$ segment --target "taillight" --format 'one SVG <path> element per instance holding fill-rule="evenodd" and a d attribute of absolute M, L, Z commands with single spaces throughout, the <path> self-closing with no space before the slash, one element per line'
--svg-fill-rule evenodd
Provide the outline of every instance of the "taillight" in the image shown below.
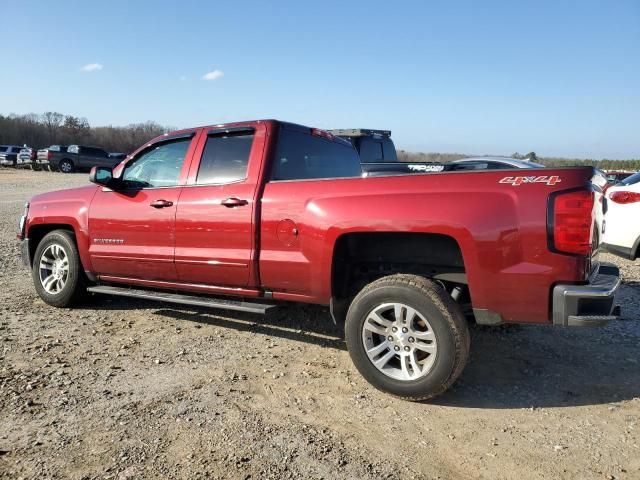
<path fill-rule="evenodd" d="M 640 193 L 635 192 L 623 191 L 617 191 L 609 194 L 609 198 L 614 202 L 620 204 L 628 204 L 638 202 L 640 202 Z"/>
<path fill-rule="evenodd" d="M 47 153 L 47 160 L 51 160 L 53 156 L 53 152 L 50 150 L 48 150 Z"/>
<path fill-rule="evenodd" d="M 550 246 L 553 251 L 564 253 L 582 255 L 590 255 L 592 247 L 592 240 L 594 193 L 583 189 L 578 191 L 561 192 L 550 197 L 548 225 Z"/>

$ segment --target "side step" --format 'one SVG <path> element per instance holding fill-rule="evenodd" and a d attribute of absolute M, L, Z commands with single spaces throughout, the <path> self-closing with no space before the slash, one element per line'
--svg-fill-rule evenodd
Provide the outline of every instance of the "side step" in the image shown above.
<path fill-rule="evenodd" d="M 188 305 L 220 309 L 246 312 L 260 314 L 265 314 L 278 306 L 270 304 L 253 303 L 242 301 L 199 296 L 188 295 L 165 292 L 109 286 L 89 286 L 87 290 L 88 292 L 128 297 Z"/>

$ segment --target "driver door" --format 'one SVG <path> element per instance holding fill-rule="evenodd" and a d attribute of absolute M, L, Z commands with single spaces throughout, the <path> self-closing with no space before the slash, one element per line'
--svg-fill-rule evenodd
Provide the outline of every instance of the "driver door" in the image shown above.
<path fill-rule="evenodd" d="M 160 141 L 146 146 L 138 152 L 126 163 L 120 177 L 124 185 L 118 191 L 100 187 L 91 204 L 89 214 L 90 254 L 93 270 L 105 280 L 132 279 L 163 281 L 175 281 L 177 277 L 174 261 L 176 208 L 181 191 L 187 177 L 189 162 L 195 148 L 197 135 L 195 131 L 177 137 L 165 138 Z"/>

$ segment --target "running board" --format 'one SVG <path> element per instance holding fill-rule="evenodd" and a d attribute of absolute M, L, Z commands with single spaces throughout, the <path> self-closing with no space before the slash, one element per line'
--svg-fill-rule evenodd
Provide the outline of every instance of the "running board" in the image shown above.
<path fill-rule="evenodd" d="M 126 288 L 109 286 L 92 286 L 87 288 L 87 291 L 94 293 L 122 296 L 157 301 L 212 308 L 245 312 L 265 315 L 269 310 L 275 309 L 277 305 L 257 303 L 252 303 L 243 301 L 188 295 L 139 289 Z"/>

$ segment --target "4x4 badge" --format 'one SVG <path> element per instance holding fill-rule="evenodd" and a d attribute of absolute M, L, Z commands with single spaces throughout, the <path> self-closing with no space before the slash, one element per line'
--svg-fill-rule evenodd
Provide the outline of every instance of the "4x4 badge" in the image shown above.
<path fill-rule="evenodd" d="M 524 183 L 543 183 L 547 185 L 552 186 L 558 183 L 561 183 L 561 177 L 554 175 L 552 176 L 528 176 L 506 177 L 502 178 L 498 183 L 505 184 L 512 184 L 510 185 L 518 186 Z"/>

